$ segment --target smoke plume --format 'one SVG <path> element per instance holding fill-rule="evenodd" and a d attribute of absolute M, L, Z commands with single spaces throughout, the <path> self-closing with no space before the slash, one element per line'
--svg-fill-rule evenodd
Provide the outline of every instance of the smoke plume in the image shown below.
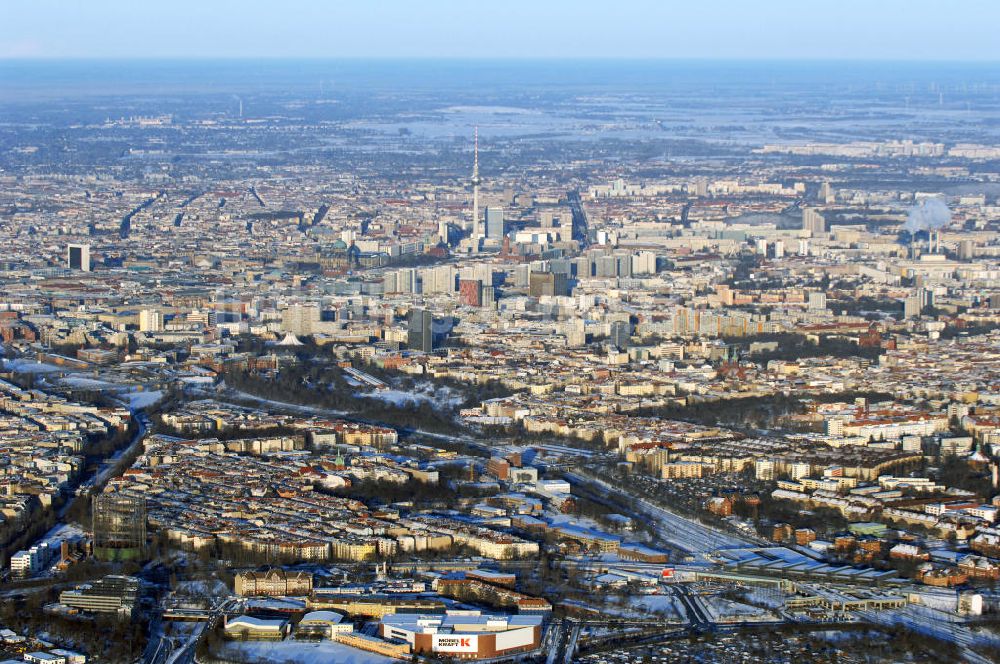
<path fill-rule="evenodd" d="M 925 198 L 909 210 L 908 218 L 903 228 L 912 233 L 923 230 L 939 229 L 949 223 L 951 219 L 951 213 L 946 203 L 939 198 Z"/>

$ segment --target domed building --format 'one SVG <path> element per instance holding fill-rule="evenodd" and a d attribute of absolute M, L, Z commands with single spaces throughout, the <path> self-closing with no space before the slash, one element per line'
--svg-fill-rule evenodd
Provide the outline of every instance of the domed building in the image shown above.
<path fill-rule="evenodd" d="M 344 272 L 358 268 L 360 255 L 360 249 L 353 243 L 349 245 L 341 239 L 338 239 L 330 245 L 328 249 L 321 258 L 321 264 L 324 270 L 328 272 Z"/>

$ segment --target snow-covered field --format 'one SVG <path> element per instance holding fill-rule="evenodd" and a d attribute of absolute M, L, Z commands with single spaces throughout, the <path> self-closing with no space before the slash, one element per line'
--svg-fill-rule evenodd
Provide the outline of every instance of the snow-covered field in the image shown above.
<path fill-rule="evenodd" d="M 315 643 L 290 640 L 276 643 L 262 642 L 228 642 L 219 653 L 224 657 L 253 664 L 268 662 L 274 662 L 303 664 L 388 664 L 399 660 L 359 650 L 345 645 L 330 641 Z"/>
<path fill-rule="evenodd" d="M 438 387 L 430 383 L 423 383 L 408 391 L 390 389 L 359 393 L 356 395 L 365 398 L 375 399 L 398 406 L 404 406 L 426 402 L 441 408 L 454 408 L 462 404 L 464 399 L 447 386 Z"/>
<path fill-rule="evenodd" d="M 262 398 L 247 392 L 228 388 L 227 393 L 238 398 L 260 404 L 266 404 L 278 408 L 291 411 L 303 413 L 337 417 L 348 414 L 348 412 L 312 406 L 308 406 Z M 198 389 L 197 393 L 203 396 L 215 397 L 215 395 L 207 392 L 203 389 Z"/>
<path fill-rule="evenodd" d="M 158 390 L 144 391 L 137 390 L 134 386 L 108 382 L 79 375 L 71 375 L 59 379 L 60 383 L 74 388 L 100 390 L 107 392 L 126 402 L 131 410 L 137 410 L 151 406 L 163 398 L 163 392 Z"/>
<path fill-rule="evenodd" d="M 130 410 L 138 410 L 152 405 L 159 401 L 163 396 L 162 391 L 157 391 L 133 392 L 129 392 L 127 395 Z"/>
<path fill-rule="evenodd" d="M 631 606 L 644 612 L 653 613 L 660 615 L 666 619 L 682 621 L 686 619 L 686 612 L 679 599 L 672 595 L 652 595 L 634 596 L 630 598 L 630 602 Z"/>

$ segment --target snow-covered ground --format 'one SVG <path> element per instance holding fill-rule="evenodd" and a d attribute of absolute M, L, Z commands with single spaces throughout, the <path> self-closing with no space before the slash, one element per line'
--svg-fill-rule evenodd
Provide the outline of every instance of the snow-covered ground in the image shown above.
<path fill-rule="evenodd" d="M 331 641 L 325 641 L 317 643 L 287 640 L 280 642 L 229 642 L 219 651 L 222 656 L 251 664 L 269 662 L 305 664 L 390 664 L 399 660 L 363 651 Z"/>
<path fill-rule="evenodd" d="M 117 385 L 103 381 L 79 375 L 71 375 L 62 378 L 58 381 L 62 384 L 83 389 L 114 389 Z"/>
<path fill-rule="evenodd" d="M 85 533 L 76 525 L 63 523 L 54 526 L 43 536 L 32 544 L 36 545 L 47 544 L 53 556 L 46 567 L 32 574 L 31 577 L 50 577 L 53 573 L 52 568 L 60 559 L 60 549 L 61 543 L 65 540 L 77 540 L 85 537 Z"/>
<path fill-rule="evenodd" d="M 760 608 L 736 602 L 720 597 L 698 597 L 697 599 L 712 622 L 760 620 L 774 619 L 770 612 Z"/>
<path fill-rule="evenodd" d="M 588 611 L 594 611 L 605 615 L 623 618 L 649 618 L 648 613 L 641 611 L 635 610 L 626 606 L 616 606 L 602 602 L 599 604 L 591 604 L 571 599 L 567 599 L 562 602 L 567 605 L 582 608 Z M 557 588 L 554 587 L 551 589 L 556 592 Z"/>
<path fill-rule="evenodd" d="M 219 579 L 212 579 L 210 580 L 195 580 L 179 582 L 174 590 L 176 594 L 180 596 L 209 597 L 228 597 L 232 595 L 227 585 Z"/>
<path fill-rule="evenodd" d="M 582 628 L 581 634 L 591 638 L 600 638 L 612 636 L 616 636 L 620 637 L 624 640 L 631 634 L 637 634 L 643 631 L 639 628 L 623 628 L 617 625 L 612 626 L 586 626 Z"/>
<path fill-rule="evenodd" d="M 128 407 L 132 410 L 137 410 L 151 406 L 163 398 L 163 393 L 159 391 L 141 391 L 134 385 L 106 381 L 91 377 L 83 373 L 70 373 L 67 375 L 55 377 L 54 382 L 70 388 L 101 391 L 112 395 L 127 403 Z M 70 369 L 22 358 L 14 360 L 2 360 L 3 368 L 20 373 L 37 374 L 44 374 L 67 373 Z M 50 377 L 44 380 L 53 381 Z"/>
<path fill-rule="evenodd" d="M 75 388 L 101 390 L 111 394 L 126 402 L 131 410 L 137 410 L 151 406 L 163 398 L 163 392 L 158 390 L 142 391 L 131 385 L 118 384 L 78 375 L 71 375 L 59 379 L 59 383 Z"/>
<path fill-rule="evenodd" d="M 645 612 L 654 613 L 670 620 L 684 621 L 687 615 L 682 603 L 675 596 L 665 594 L 663 595 L 650 595 L 634 596 L 630 597 L 630 604 L 635 608 Z"/>
<path fill-rule="evenodd" d="M 248 401 L 260 404 L 266 404 L 276 408 L 302 413 L 332 417 L 336 417 L 347 415 L 348 411 L 341 411 L 313 406 L 302 405 L 262 398 L 248 392 L 227 388 L 226 392 L 230 395 Z M 204 389 L 197 389 L 197 394 L 214 398 L 218 396 L 213 393 L 208 393 Z"/>
<path fill-rule="evenodd" d="M 208 386 L 212 386 L 215 379 L 210 376 L 180 376 L 179 381 L 189 385 Z"/>
<path fill-rule="evenodd" d="M 25 359 L 5 360 L 2 361 L 5 370 L 14 371 L 20 373 L 44 373 L 67 372 L 67 368 L 49 364 L 41 363 L 33 360 Z"/>
<path fill-rule="evenodd" d="M 63 540 L 68 539 L 77 539 L 85 536 L 85 533 L 78 527 L 72 524 L 63 523 L 53 526 L 37 543 L 47 542 L 51 547 L 60 545 Z"/>
<path fill-rule="evenodd" d="M 604 535 L 608 535 L 608 533 L 603 532 L 602 527 L 597 521 L 589 517 L 578 517 L 573 515 L 561 514 L 551 514 L 546 516 L 550 523 L 554 525 L 570 527 L 574 527 L 582 529 L 595 531 Z"/>
<path fill-rule="evenodd" d="M 359 393 L 356 396 L 379 400 L 398 406 L 404 406 L 426 402 L 444 409 L 456 408 L 464 402 L 463 397 L 447 386 L 436 386 L 431 383 L 422 383 L 407 391 L 390 389 Z"/>
<path fill-rule="evenodd" d="M 136 410 L 148 407 L 156 403 L 163 397 L 163 393 L 158 390 L 153 391 L 135 392 L 130 392 L 127 394 L 129 409 Z"/>

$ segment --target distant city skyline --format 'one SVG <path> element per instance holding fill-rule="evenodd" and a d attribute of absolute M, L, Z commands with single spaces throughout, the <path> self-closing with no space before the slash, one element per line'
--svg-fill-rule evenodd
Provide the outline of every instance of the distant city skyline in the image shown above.
<path fill-rule="evenodd" d="M 5 5 L 0 26 L 0 59 L 61 58 L 404 58 L 661 58 L 740 59 L 1000 60 L 1000 49 L 992 30 L 1000 19 L 1000 4 L 979 0 L 959 0 L 952 2 L 885 0 L 876 3 L 853 0 L 824 4 L 776 0 L 761 3 L 709 0 L 696 4 L 634 0 L 613 4 L 589 0 L 532 2 L 473 3 L 451 0 L 330 3 L 311 0 L 290 0 L 280 3 L 226 0 L 207 2 L 136 3 L 123 0 L 70 1 L 40 0 Z"/>

